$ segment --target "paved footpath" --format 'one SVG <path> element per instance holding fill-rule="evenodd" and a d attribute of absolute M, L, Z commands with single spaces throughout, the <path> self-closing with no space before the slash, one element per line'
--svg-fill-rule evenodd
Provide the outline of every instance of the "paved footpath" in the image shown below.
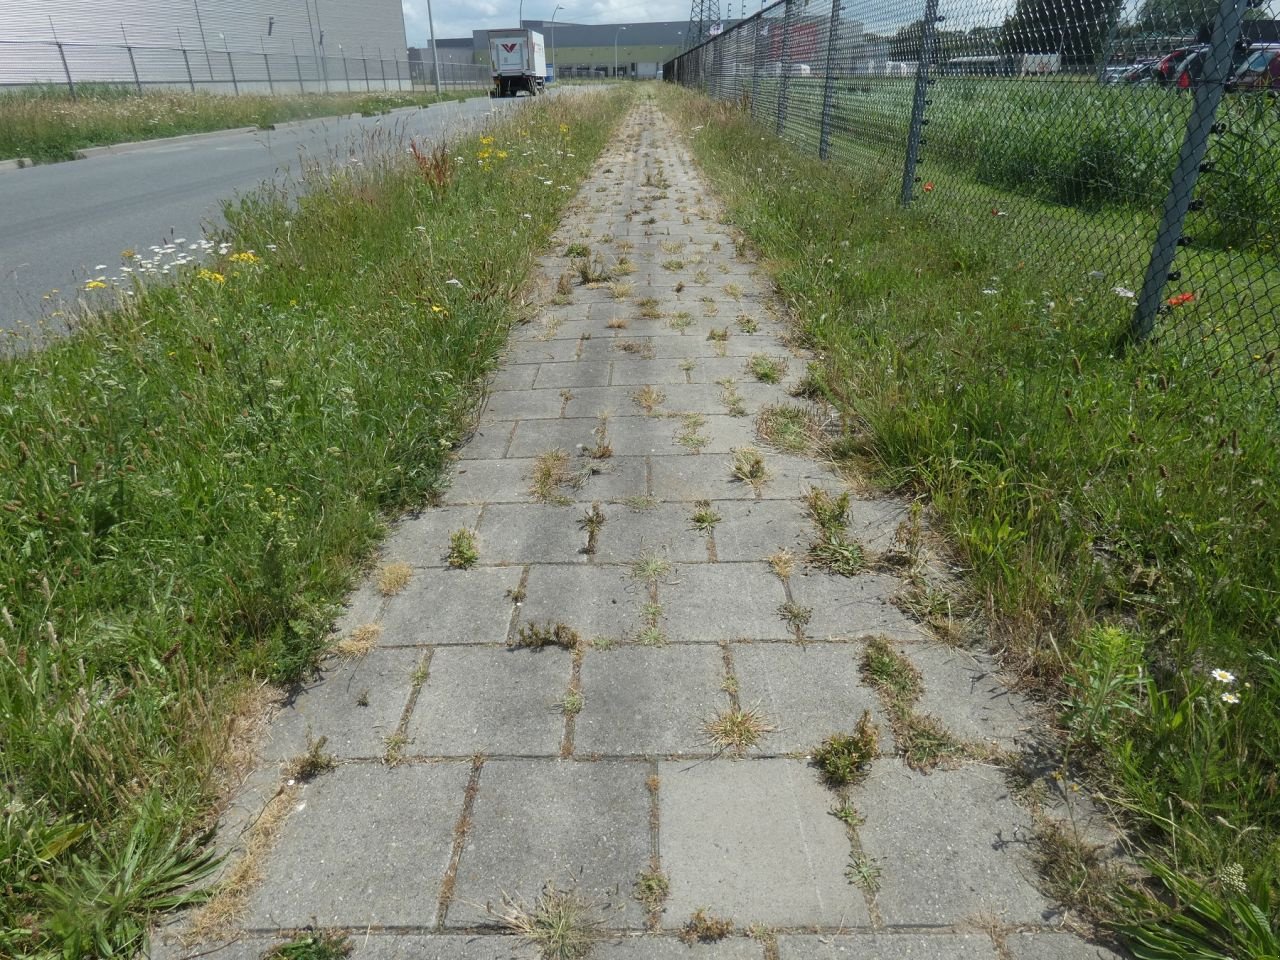
<path fill-rule="evenodd" d="M 442 503 L 402 522 L 385 545 L 383 566 L 353 598 L 341 626 L 350 646 L 377 641 L 365 655 L 339 659 L 279 711 L 225 833 L 256 850 L 259 875 L 205 942 L 178 945 L 158 936 L 157 956 L 258 957 L 292 928 L 346 929 L 358 960 L 492 960 L 539 955 L 499 922 L 508 900 L 530 903 L 551 887 L 588 900 L 606 935 L 590 952 L 598 958 L 1017 960 L 1078 960 L 1107 954 L 1062 929 L 1062 913 L 1038 891 L 1029 852 L 1035 818 L 998 764 L 1030 734 L 1033 711 L 1000 684 L 989 658 L 943 644 L 893 601 L 910 587 L 902 558 L 912 519 L 901 501 L 852 498 L 838 544 L 870 561 L 851 577 L 829 572 L 808 559 L 820 532 L 805 505 L 812 489 L 838 494 L 846 485 L 821 461 L 781 452 L 756 436 L 760 412 L 805 405 L 790 393 L 805 374 L 805 359 L 786 347 L 764 275 L 742 255 L 670 123 L 649 103 L 636 107 L 595 169 L 542 264 L 536 317 L 517 329 L 474 436 L 461 452 Z M 880 732 L 878 752 L 853 785 L 829 787 L 809 756 L 832 733 L 853 733 L 866 711 Z M 906 765 L 899 737 L 923 716 L 954 759 L 926 773 Z M 863 665 L 870 646 L 921 686 L 906 705 L 871 686 Z M 677 938 L 696 911 L 732 922 L 726 939 L 688 947 Z M 290 762 L 320 741 L 337 765 L 305 782 Z M 449 567 L 452 534 L 473 530 L 477 560 L 468 570 Z"/>

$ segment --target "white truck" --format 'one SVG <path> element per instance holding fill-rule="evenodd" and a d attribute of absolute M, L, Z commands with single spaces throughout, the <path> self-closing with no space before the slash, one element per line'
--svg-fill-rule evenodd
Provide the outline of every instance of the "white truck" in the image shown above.
<path fill-rule="evenodd" d="M 532 30 L 514 29 L 501 31 L 490 31 L 489 40 L 493 88 L 489 91 L 491 97 L 516 97 L 521 90 L 527 91 L 532 97 L 541 94 L 544 89 L 547 65 L 543 35 Z"/>

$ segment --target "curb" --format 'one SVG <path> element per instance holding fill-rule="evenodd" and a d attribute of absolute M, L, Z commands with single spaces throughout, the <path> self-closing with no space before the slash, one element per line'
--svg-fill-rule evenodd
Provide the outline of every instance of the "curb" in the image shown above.
<path fill-rule="evenodd" d="M 12 159 L 0 160 L 0 173 L 27 168 L 33 166 L 33 161 L 29 158 L 14 158 Z"/>
<path fill-rule="evenodd" d="M 86 148 L 75 152 L 75 159 L 88 159 L 99 156 L 132 152 L 159 146 L 164 146 L 203 141 L 229 135 L 257 132 L 261 128 L 249 126 L 190 134 L 171 137 Z"/>

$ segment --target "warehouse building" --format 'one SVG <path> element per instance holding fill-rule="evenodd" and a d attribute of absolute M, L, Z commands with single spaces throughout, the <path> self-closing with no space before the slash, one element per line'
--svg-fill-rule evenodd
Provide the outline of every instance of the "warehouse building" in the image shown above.
<path fill-rule="evenodd" d="M 77 83 L 106 82 L 219 89 L 234 85 L 266 88 L 276 84 L 311 90 L 396 86 L 395 69 L 407 74 L 407 44 L 400 0 L 273 0 L 269 5 L 256 0 L 112 0 L 4 0 L 0 5 L 0 86 L 67 82 L 68 74 Z"/>

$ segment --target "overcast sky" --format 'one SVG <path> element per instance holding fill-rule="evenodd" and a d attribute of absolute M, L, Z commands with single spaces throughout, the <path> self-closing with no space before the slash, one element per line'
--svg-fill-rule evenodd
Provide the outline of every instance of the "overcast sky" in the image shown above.
<path fill-rule="evenodd" d="M 668 20 L 687 21 L 690 10 L 690 0 L 570 0 L 556 16 L 556 21 L 590 24 L 660 21 Z M 432 0 L 437 37 L 469 37 L 473 29 L 515 27 L 519 21 L 520 0 Z M 402 0 L 409 46 L 423 46 L 429 37 L 426 0 Z M 550 20 L 559 0 L 524 0 L 523 18 Z M 740 16 L 742 0 L 735 0 L 733 7 L 734 17 Z M 728 15 L 728 0 L 720 0 L 721 15 Z M 759 0 L 748 8 L 753 13 L 759 9 Z"/>

